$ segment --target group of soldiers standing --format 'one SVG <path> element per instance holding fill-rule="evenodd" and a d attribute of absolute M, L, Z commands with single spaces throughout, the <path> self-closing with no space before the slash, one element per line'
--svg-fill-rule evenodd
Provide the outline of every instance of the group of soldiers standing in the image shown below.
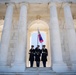
<path fill-rule="evenodd" d="M 39 67 L 40 67 L 40 61 L 42 61 L 44 67 L 46 67 L 46 63 L 48 54 L 47 48 L 46 50 L 45 45 L 42 45 L 42 49 L 41 50 L 39 45 L 37 45 L 37 46 L 34 50 L 34 45 L 32 45 L 30 50 L 29 51 L 29 55 L 30 67 L 34 67 L 33 66 L 34 61 L 36 61 L 36 66 Z"/>

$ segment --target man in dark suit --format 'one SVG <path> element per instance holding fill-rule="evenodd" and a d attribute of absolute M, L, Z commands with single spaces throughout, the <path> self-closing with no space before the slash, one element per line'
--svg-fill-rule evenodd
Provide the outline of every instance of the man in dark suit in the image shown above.
<path fill-rule="evenodd" d="M 42 53 L 41 60 L 43 64 L 44 67 L 46 67 L 46 63 L 48 54 L 47 48 L 46 50 L 45 45 L 43 45 L 42 47 L 42 51 L 41 49 Z"/>
<path fill-rule="evenodd" d="M 33 67 L 34 59 L 35 52 L 34 47 L 34 45 L 32 45 L 30 50 L 29 51 L 29 55 L 30 67 Z"/>
<path fill-rule="evenodd" d="M 35 49 L 35 56 L 36 66 L 39 67 L 40 65 L 40 59 L 41 53 L 40 46 L 38 44 L 37 47 Z"/>

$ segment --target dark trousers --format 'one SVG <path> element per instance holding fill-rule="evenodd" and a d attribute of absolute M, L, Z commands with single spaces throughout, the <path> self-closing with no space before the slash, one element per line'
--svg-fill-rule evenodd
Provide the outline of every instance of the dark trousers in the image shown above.
<path fill-rule="evenodd" d="M 33 67 L 33 62 L 35 61 L 30 61 L 30 67 Z"/>
<path fill-rule="evenodd" d="M 36 61 L 36 66 L 39 67 L 40 65 L 40 61 Z"/>
<path fill-rule="evenodd" d="M 43 67 L 46 67 L 46 61 L 42 61 L 43 63 Z"/>

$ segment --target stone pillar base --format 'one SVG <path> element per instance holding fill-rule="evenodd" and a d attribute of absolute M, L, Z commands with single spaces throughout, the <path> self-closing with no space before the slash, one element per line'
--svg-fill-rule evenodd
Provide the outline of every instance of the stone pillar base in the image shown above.
<path fill-rule="evenodd" d="M 6 66 L 7 65 L 6 61 L 0 61 L 0 66 Z"/>
<path fill-rule="evenodd" d="M 12 64 L 9 66 L 1 66 L 0 64 L 0 72 L 25 72 L 26 66 L 25 68 L 25 64 Z"/>
<path fill-rule="evenodd" d="M 59 64 L 61 63 L 57 64 L 53 64 L 52 67 L 53 71 L 58 72 L 67 72 L 68 71 L 67 67 L 68 66 L 64 63 Z"/>
<path fill-rule="evenodd" d="M 76 63 L 74 64 L 72 64 L 72 71 L 76 72 Z"/>
<path fill-rule="evenodd" d="M 0 66 L 0 73 L 3 72 L 11 72 L 10 66 Z"/>
<path fill-rule="evenodd" d="M 12 68 L 11 69 L 12 72 L 24 72 L 26 68 L 25 63 L 15 63 L 11 64 Z"/>

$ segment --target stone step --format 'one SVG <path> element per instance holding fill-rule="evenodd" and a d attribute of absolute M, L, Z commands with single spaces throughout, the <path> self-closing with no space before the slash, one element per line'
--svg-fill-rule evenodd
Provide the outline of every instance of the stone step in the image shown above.
<path fill-rule="evenodd" d="M 45 67 L 47 68 L 42 67 L 36 68 L 38 67 L 34 67 L 32 68 L 28 67 L 27 66 L 26 71 L 48 71 L 52 72 L 52 68 L 50 67 Z"/>
<path fill-rule="evenodd" d="M 76 75 L 76 73 L 55 73 L 45 72 L 45 73 L 43 72 L 41 73 L 42 72 L 38 73 L 40 72 L 36 73 L 37 72 L 33 73 L 31 73 L 25 72 L 27 73 L 23 73 L 19 72 L 21 73 L 17 72 L 19 73 L 0 73 L 0 75 Z"/>
<path fill-rule="evenodd" d="M 55 72 L 52 69 L 51 67 L 46 67 L 47 68 L 39 67 L 38 69 L 37 67 L 29 68 L 29 67 L 26 67 L 26 69 L 24 70 L 24 72 L 20 72 L 20 71 L 17 72 L 16 70 L 18 69 L 14 68 L 14 71 L 11 72 L 11 71 L 8 71 L 9 69 L 7 69 L 7 71 L 4 72 L 4 71 L 3 72 L 1 70 L 0 75 L 76 75 L 76 72 L 69 71 L 69 72 L 61 72 L 61 73 Z M 15 72 L 16 71 L 16 72 Z"/>

